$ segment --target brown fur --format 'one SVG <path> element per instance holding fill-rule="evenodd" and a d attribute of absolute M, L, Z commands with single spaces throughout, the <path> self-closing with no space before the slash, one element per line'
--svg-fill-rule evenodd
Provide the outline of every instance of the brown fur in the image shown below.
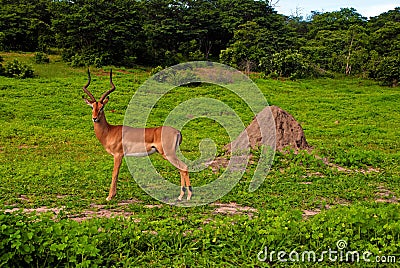
<path fill-rule="evenodd" d="M 85 85 L 84 90 L 92 100 L 84 98 L 85 102 L 92 107 L 92 116 L 95 134 L 97 138 L 109 154 L 113 155 L 114 159 L 114 166 L 112 176 L 112 180 L 109 193 L 107 200 L 111 200 L 116 194 L 116 188 L 119 171 L 124 155 L 142 155 L 150 154 L 156 151 L 161 154 L 164 158 L 179 169 L 181 177 L 181 191 L 178 199 L 181 200 L 184 195 L 185 191 L 184 187 L 188 187 L 188 193 L 187 200 L 190 200 L 192 194 L 191 191 L 189 175 L 187 166 L 177 158 L 176 151 L 181 141 L 181 135 L 179 131 L 171 127 L 164 126 L 160 127 L 142 129 L 119 125 L 110 125 L 107 121 L 104 112 L 104 108 L 108 101 L 107 95 L 112 92 L 115 88 L 112 82 L 110 73 L 110 82 L 113 88 L 102 95 L 100 101 L 96 101 L 91 93 L 86 89 L 90 83 L 90 72 L 89 74 L 89 82 Z M 124 135 L 125 145 L 122 141 Z"/>

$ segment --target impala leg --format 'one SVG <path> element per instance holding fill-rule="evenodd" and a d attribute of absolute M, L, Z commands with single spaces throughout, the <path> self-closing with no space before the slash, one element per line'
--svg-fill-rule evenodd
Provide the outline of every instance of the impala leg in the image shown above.
<path fill-rule="evenodd" d="M 173 158 L 173 163 L 177 164 L 177 167 L 179 170 L 181 178 L 181 188 L 180 195 L 178 198 L 178 200 L 182 200 L 183 197 L 187 189 L 188 194 L 187 195 L 187 200 L 190 200 L 192 195 L 192 188 L 190 184 L 189 174 L 187 166 L 175 156 Z"/>
<path fill-rule="evenodd" d="M 180 194 L 178 198 L 178 200 L 182 200 L 182 199 L 185 194 L 186 190 L 188 190 L 187 200 L 190 200 L 192 195 L 192 188 L 190 184 L 190 182 L 188 170 L 187 166 L 182 161 L 178 159 L 176 155 L 170 155 L 168 156 L 164 154 L 162 154 L 163 158 L 170 162 L 172 164 L 179 169 L 181 178 L 181 187 Z"/>
<path fill-rule="evenodd" d="M 181 194 L 180 198 L 184 197 L 183 196 L 182 193 L 182 191 L 184 195 L 185 189 L 185 185 L 186 185 L 188 192 L 187 196 L 187 200 L 190 200 L 192 195 L 192 188 L 190 184 L 189 174 L 187 168 L 185 169 L 187 170 L 181 170 L 180 168 L 181 182 Z M 180 200 L 182 199 L 178 199 Z"/>
<path fill-rule="evenodd" d="M 181 185 L 180 196 L 179 194 L 178 200 L 182 200 L 183 197 L 185 193 L 186 189 L 184 186 L 185 185 L 185 181 L 182 175 L 182 172 L 181 174 Z"/>
<path fill-rule="evenodd" d="M 117 181 L 120 167 L 122 162 L 123 154 L 119 155 L 118 153 L 118 155 L 114 155 L 114 166 L 112 176 L 112 180 L 108 197 L 105 199 L 108 201 L 110 201 L 116 194 Z"/>

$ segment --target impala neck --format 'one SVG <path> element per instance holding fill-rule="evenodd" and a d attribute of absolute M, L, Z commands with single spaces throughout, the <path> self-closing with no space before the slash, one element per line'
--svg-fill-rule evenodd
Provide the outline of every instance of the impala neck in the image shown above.
<path fill-rule="evenodd" d="M 93 122 L 94 126 L 94 130 L 97 138 L 101 143 L 105 142 L 105 140 L 107 136 L 110 129 L 110 126 L 107 121 L 105 115 L 105 114 L 103 111 L 98 119 L 98 121 L 97 122 Z"/>

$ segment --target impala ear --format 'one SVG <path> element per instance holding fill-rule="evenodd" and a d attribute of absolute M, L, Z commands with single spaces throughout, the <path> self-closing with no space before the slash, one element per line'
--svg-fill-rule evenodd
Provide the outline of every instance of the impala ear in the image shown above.
<path fill-rule="evenodd" d="M 87 99 L 84 97 L 82 97 L 86 104 L 92 107 L 93 107 L 92 101 L 91 103 L 88 99 Z"/>
<path fill-rule="evenodd" d="M 102 102 L 103 105 L 107 104 L 109 100 L 109 96 L 107 96 Z"/>

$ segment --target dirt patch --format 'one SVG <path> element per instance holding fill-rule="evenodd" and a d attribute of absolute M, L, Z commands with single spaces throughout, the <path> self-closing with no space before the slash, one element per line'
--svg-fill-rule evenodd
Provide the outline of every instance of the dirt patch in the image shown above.
<path fill-rule="evenodd" d="M 18 149 L 36 149 L 40 146 L 36 145 L 32 145 L 22 144 L 18 146 Z"/>
<path fill-rule="evenodd" d="M 303 219 L 307 219 L 320 213 L 321 213 L 321 211 L 330 209 L 333 206 L 329 205 L 325 205 L 324 207 L 323 205 L 323 209 L 318 208 L 312 209 L 308 210 L 310 209 L 303 210 L 303 214 L 302 215 Z"/>
<path fill-rule="evenodd" d="M 383 186 L 378 186 L 378 191 L 376 194 L 375 202 L 382 203 L 399 203 L 399 201 L 400 199 L 396 197 L 394 193 L 385 187 Z"/>
<path fill-rule="evenodd" d="M 372 167 L 368 167 L 365 169 L 360 169 L 355 171 L 360 172 L 364 174 L 374 173 L 378 173 L 381 171 L 377 168 Z"/>
<path fill-rule="evenodd" d="M 97 76 L 108 76 L 110 75 L 110 71 L 108 69 L 108 71 L 101 69 L 97 70 L 98 71 L 94 70 L 90 72 Z"/>
<path fill-rule="evenodd" d="M 92 204 L 91 203 L 90 209 L 84 211 L 78 215 L 69 215 L 68 218 L 79 222 L 93 218 L 106 218 L 121 217 L 119 216 L 126 217 L 130 217 L 134 215 L 134 213 L 132 212 L 127 212 L 122 208 L 131 204 L 140 203 L 140 201 L 138 200 L 132 199 L 134 200 L 124 200 L 120 202 L 117 204 L 118 208 L 112 208 L 108 209 L 106 205 Z M 134 219 L 135 222 L 140 222 L 140 219 Z"/>
<path fill-rule="evenodd" d="M 347 206 L 351 205 L 351 202 L 348 200 L 340 198 L 334 198 L 336 199 L 328 204 L 326 204 L 328 201 L 328 200 L 324 198 L 319 198 L 318 201 L 325 203 L 325 205 L 320 205 L 318 206 L 314 209 L 307 209 L 303 210 L 303 215 L 302 213 L 303 219 L 307 219 L 320 213 L 324 210 L 328 210 L 332 208 L 334 206 Z"/>
<path fill-rule="evenodd" d="M 235 82 L 236 81 L 241 81 L 242 79 L 242 74 L 238 72 L 234 72 L 230 70 L 225 70 L 220 68 L 216 71 L 212 69 L 205 67 L 207 68 L 196 68 L 196 75 L 199 77 L 200 81 L 215 81 L 221 84 L 231 84 Z"/>
<path fill-rule="evenodd" d="M 49 208 L 44 206 L 42 207 L 30 209 L 22 209 L 22 211 L 25 213 L 30 213 L 34 212 L 41 213 L 46 213 L 50 212 L 55 214 L 57 215 L 65 208 L 64 206 L 60 208 Z M 13 208 L 11 209 L 7 209 L 3 211 L 6 213 L 12 213 L 20 211 L 21 209 L 19 208 Z"/>
<path fill-rule="evenodd" d="M 18 199 L 22 201 L 30 201 L 30 199 L 25 195 L 20 195 L 20 197 Z"/>
<path fill-rule="evenodd" d="M 78 215 L 74 215 L 68 216 L 68 218 L 75 221 L 80 222 L 94 218 L 104 218 L 125 217 L 130 217 L 134 215 L 134 213 L 132 212 L 126 212 L 121 209 L 101 209 L 97 211 L 86 210 L 82 213 Z M 142 220 L 138 218 L 136 218 L 132 220 L 135 222 L 139 222 Z"/>
<path fill-rule="evenodd" d="M 7 209 L 3 211 L 6 213 L 14 213 L 22 210 L 23 213 L 34 213 L 32 212 L 41 213 L 53 213 L 56 217 L 63 211 L 67 218 L 80 222 L 86 220 L 93 218 L 104 218 L 121 217 L 119 216 L 126 217 L 130 217 L 135 214 L 132 212 L 126 212 L 123 208 L 128 205 L 133 204 L 141 202 L 137 200 L 124 200 L 117 204 L 118 208 L 107 208 L 107 205 L 91 204 L 89 209 L 85 210 L 78 214 L 71 214 L 65 211 L 65 206 L 58 208 L 49 208 L 45 206 L 37 208 L 27 209 L 23 209 L 16 207 L 17 208 Z M 140 219 L 134 219 L 135 222 L 140 222 Z"/>
<path fill-rule="evenodd" d="M 161 208 L 164 206 L 161 204 L 157 204 L 159 205 L 144 205 L 144 207 L 149 209 L 156 208 Z"/>
<path fill-rule="evenodd" d="M 307 185 L 311 185 L 313 183 L 308 181 L 306 182 L 299 182 L 299 184 Z"/>
<path fill-rule="evenodd" d="M 110 74 L 110 70 L 98 69 L 100 70 L 93 70 L 93 73 L 92 71 L 90 72 L 97 76 L 109 76 Z M 125 70 L 119 69 L 117 70 L 113 70 L 113 73 L 119 72 L 125 74 L 129 74 L 130 72 Z"/>
<path fill-rule="evenodd" d="M 254 213 L 258 213 L 257 209 L 250 207 L 246 206 L 242 206 L 234 202 L 230 203 L 214 203 L 210 204 L 210 206 L 214 206 L 216 207 L 213 212 L 215 214 L 236 215 L 248 215 L 251 219 L 254 215 Z"/>
<path fill-rule="evenodd" d="M 130 74 L 130 72 L 125 70 L 119 69 L 115 71 L 118 72 L 125 74 Z"/>
<path fill-rule="evenodd" d="M 316 215 L 320 213 L 321 211 L 320 209 L 316 209 L 314 210 L 303 210 L 303 215 L 302 213 L 303 218 L 305 218 L 306 219 Z"/>
<path fill-rule="evenodd" d="M 304 178 L 315 177 L 323 178 L 326 176 L 320 172 L 310 172 L 305 175 L 300 177 Z"/>
<path fill-rule="evenodd" d="M 380 169 L 372 167 L 368 167 L 360 169 L 355 169 L 353 170 L 339 165 L 334 163 L 332 163 L 326 158 L 322 158 L 316 155 L 315 157 L 320 160 L 322 160 L 324 164 L 333 168 L 337 169 L 337 171 L 342 172 L 349 173 L 353 173 L 353 172 L 365 174 L 375 173 L 379 173 L 380 171 Z"/>

